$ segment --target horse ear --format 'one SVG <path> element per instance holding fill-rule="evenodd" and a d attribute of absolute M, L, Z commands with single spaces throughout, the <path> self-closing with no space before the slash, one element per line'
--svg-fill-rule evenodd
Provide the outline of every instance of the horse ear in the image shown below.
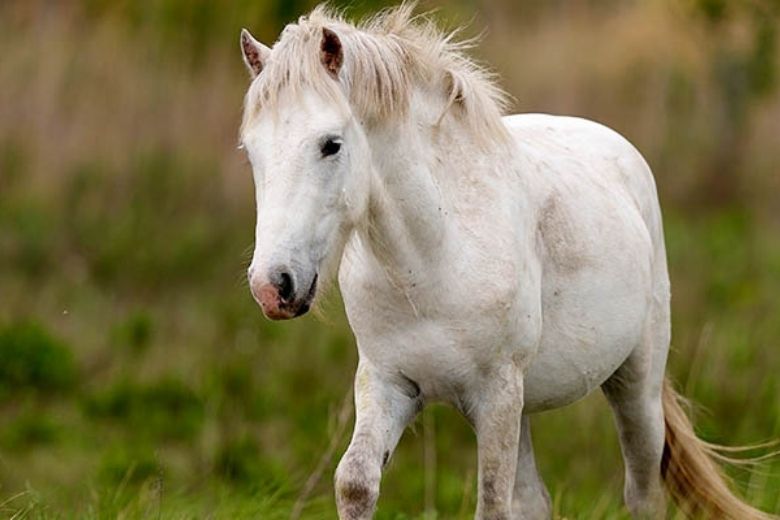
<path fill-rule="evenodd" d="M 320 48 L 320 58 L 322 63 L 330 75 L 336 80 L 343 63 L 343 50 L 341 41 L 336 33 L 329 29 L 324 27 L 322 33 L 322 38 Z"/>
<path fill-rule="evenodd" d="M 257 77 L 261 72 L 271 51 L 268 47 L 256 40 L 246 29 L 242 29 L 240 40 L 243 59 L 253 79 Z"/>

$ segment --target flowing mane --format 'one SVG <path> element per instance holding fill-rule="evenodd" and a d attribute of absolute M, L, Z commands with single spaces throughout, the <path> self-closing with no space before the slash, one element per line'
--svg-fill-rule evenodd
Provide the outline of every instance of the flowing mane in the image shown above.
<path fill-rule="evenodd" d="M 281 91 L 300 92 L 303 87 L 309 87 L 337 102 L 347 101 L 358 116 L 370 123 L 380 122 L 403 116 L 408 110 L 414 87 L 440 92 L 446 101 L 440 120 L 449 114 L 457 118 L 481 140 L 506 141 L 508 134 L 500 119 L 509 98 L 496 84 L 493 75 L 466 55 L 465 51 L 473 45 L 473 40 L 455 41 L 458 30 L 444 34 L 427 15 L 413 16 L 414 4 L 405 3 L 397 7 L 385 10 L 357 24 L 348 23 L 341 14 L 324 5 L 317 6 L 309 15 L 300 17 L 297 23 L 287 25 L 273 48 L 269 59 L 262 72 L 251 85 L 246 95 L 243 127 L 250 123 L 262 109 L 276 105 Z M 318 47 L 325 27 L 338 34 L 344 48 L 344 67 L 340 74 L 341 86 L 330 77 L 320 62 Z"/>

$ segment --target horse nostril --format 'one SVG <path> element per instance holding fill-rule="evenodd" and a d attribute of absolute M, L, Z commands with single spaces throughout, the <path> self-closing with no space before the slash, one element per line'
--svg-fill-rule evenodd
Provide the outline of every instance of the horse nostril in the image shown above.
<path fill-rule="evenodd" d="M 289 302 L 293 295 L 293 285 L 292 278 L 290 274 L 286 272 L 282 272 L 279 276 L 278 293 L 282 301 Z"/>

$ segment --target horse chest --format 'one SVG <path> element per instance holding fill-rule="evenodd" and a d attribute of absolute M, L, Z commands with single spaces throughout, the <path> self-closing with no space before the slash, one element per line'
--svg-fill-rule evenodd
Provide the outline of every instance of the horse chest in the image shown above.
<path fill-rule="evenodd" d="M 498 366 L 523 358 L 524 348 L 529 355 L 536 344 L 526 337 L 528 331 L 538 329 L 538 314 L 521 312 L 522 302 L 518 300 L 517 280 L 510 279 L 508 284 L 501 284 L 465 277 L 454 269 L 443 279 L 405 283 L 403 287 L 369 265 L 351 266 L 341 272 L 341 286 L 349 321 L 357 340 L 361 359 L 365 359 L 388 375 L 400 374 L 415 381 L 426 398 L 456 401 L 486 373 Z"/>

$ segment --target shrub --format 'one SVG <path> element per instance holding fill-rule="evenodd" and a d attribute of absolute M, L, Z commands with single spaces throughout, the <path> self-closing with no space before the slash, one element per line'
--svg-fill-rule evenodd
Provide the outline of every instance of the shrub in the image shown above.
<path fill-rule="evenodd" d="M 178 440 L 188 439 L 197 433 L 202 425 L 204 412 L 202 400 L 194 391 L 176 379 L 167 378 L 148 385 L 140 385 L 127 381 L 120 382 L 102 393 L 87 397 L 85 404 L 85 412 L 92 417 L 121 421 L 139 435 L 147 434 L 152 436 Z"/>
<path fill-rule="evenodd" d="M 71 388 L 76 380 L 76 368 L 71 351 L 65 343 L 49 334 L 41 325 L 31 322 L 20 322 L 0 328 L 0 401 L 20 391 L 30 390 L 42 393 L 60 392 Z"/>
<path fill-rule="evenodd" d="M 139 356 L 147 350 L 151 343 L 154 333 L 154 325 L 151 316 L 144 312 L 139 311 L 132 314 L 124 321 L 114 328 L 112 339 L 117 346 L 126 350 L 135 357 Z"/>
<path fill-rule="evenodd" d="M 263 486 L 269 486 L 275 489 L 283 489 L 290 481 L 289 471 L 282 467 L 278 461 L 264 455 L 259 445 L 251 436 L 242 435 L 232 439 L 225 439 L 219 448 L 214 460 L 214 472 L 218 477 L 235 485 L 253 489 L 258 489 Z"/>
<path fill-rule="evenodd" d="M 31 410 L 21 415 L 13 421 L 8 423 L 6 428 L 1 432 L 0 441 L 4 447 L 11 449 L 16 449 L 27 448 L 52 444 L 58 440 L 61 434 L 60 425 L 54 421 L 41 410 Z"/>
<path fill-rule="evenodd" d="M 122 483 L 135 484 L 140 484 L 148 480 L 162 475 L 163 469 L 154 455 L 150 450 L 117 448 L 109 451 L 102 458 L 99 469 L 99 477 L 102 482 L 112 486 Z"/>

